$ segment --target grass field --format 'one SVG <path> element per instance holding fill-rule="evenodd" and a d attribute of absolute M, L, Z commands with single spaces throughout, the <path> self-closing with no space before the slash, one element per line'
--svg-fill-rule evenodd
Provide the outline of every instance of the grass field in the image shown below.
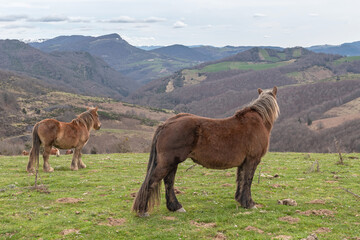
<path fill-rule="evenodd" d="M 268 63 L 258 63 L 238 62 L 223 62 L 209 65 L 199 70 L 199 72 L 203 73 L 206 72 L 215 72 L 232 70 L 236 69 L 241 70 L 256 70 L 254 71 L 262 70 L 279 67 L 291 63 L 288 61 L 282 61 L 284 62 Z"/>
<path fill-rule="evenodd" d="M 50 162 L 55 169 L 53 173 L 40 172 L 41 182 L 48 188 L 36 191 L 29 188 L 34 185 L 35 176 L 25 173 L 27 157 L 20 156 L 0 157 L 0 239 L 302 239 L 314 233 L 321 239 L 360 239 L 360 198 L 351 193 L 360 194 L 360 154 L 347 154 L 344 161 L 345 165 L 336 164 L 339 158 L 336 154 L 268 153 L 256 171 L 252 187 L 253 199 L 259 204 L 257 209 L 248 210 L 239 207 L 234 199 L 235 189 L 235 169 L 223 170 L 210 170 L 197 165 L 190 169 L 194 162 L 188 160 L 179 165 L 175 186 L 178 191 L 178 198 L 187 212 L 183 213 L 171 213 L 165 208 L 164 191 L 162 189 L 162 202 L 151 214 L 149 218 L 138 218 L 131 211 L 133 199 L 143 180 L 147 163 L 148 154 L 83 155 L 83 160 L 88 167 L 76 172 L 70 171 L 71 156 L 51 157 Z M 297 206 L 278 205 L 277 200 L 289 198 L 297 201 Z M 316 160 L 319 164 L 319 172 L 317 168 Z"/>

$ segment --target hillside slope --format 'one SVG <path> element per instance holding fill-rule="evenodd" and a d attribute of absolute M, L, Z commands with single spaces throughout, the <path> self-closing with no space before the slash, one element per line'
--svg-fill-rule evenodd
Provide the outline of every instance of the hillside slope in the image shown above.
<path fill-rule="evenodd" d="M 167 111 L 159 109 L 142 107 L 117 101 L 109 98 L 85 96 L 56 90 L 41 80 L 22 75 L 0 70 L 0 122 L 1 126 L 0 131 L 0 155 L 20 154 L 22 150 L 31 148 L 31 131 L 35 123 L 46 118 L 54 118 L 61 121 L 69 122 L 82 112 L 86 110 L 86 107 L 98 106 L 100 119 L 102 126 L 101 131 L 92 131 L 89 142 L 83 152 L 90 153 L 131 152 L 148 152 L 151 144 L 153 133 L 157 125 L 162 121 L 173 115 L 172 111 Z"/>
<path fill-rule="evenodd" d="M 111 34 L 97 37 L 81 36 L 62 36 L 39 43 L 31 43 L 29 44 L 45 52 L 64 51 L 83 51 L 102 58 L 107 63 L 116 70 L 139 83 L 148 82 L 159 77 L 168 75 L 175 71 L 184 67 L 188 67 L 197 64 L 197 60 L 180 59 L 180 58 L 163 55 L 155 52 L 147 51 L 138 48 L 131 45 L 123 39 L 117 34 Z"/>
<path fill-rule="evenodd" d="M 16 40 L 0 40 L 0 69 L 14 71 L 23 73 L 33 77 L 41 79 L 56 88 L 77 93 L 107 96 L 112 96 L 116 98 L 120 98 L 127 95 L 136 88 L 136 83 L 109 67 L 104 61 L 85 52 L 56 52 L 48 54 L 31 47 L 26 44 Z"/>
<path fill-rule="evenodd" d="M 360 61 L 356 58 L 310 52 L 302 48 L 286 49 L 282 51 L 254 48 L 221 61 L 202 64 L 190 69 L 185 69 L 167 78 L 163 78 L 153 82 L 128 98 L 135 103 L 173 109 L 179 112 L 188 112 L 204 116 L 217 118 L 229 116 L 257 97 L 257 88 L 269 89 L 276 85 L 279 89 L 278 100 L 281 111 L 281 115 L 274 128 L 270 149 L 274 151 L 310 151 L 323 152 L 334 151 L 334 137 L 342 142 L 345 151 L 360 151 L 360 145 L 356 140 L 360 132 L 356 127 L 360 119 L 346 119 L 335 127 L 329 128 L 310 126 L 318 120 L 332 117 L 327 112 L 360 97 Z M 358 108 L 354 108 L 354 114 L 359 114 Z"/>
<path fill-rule="evenodd" d="M 345 56 L 360 56 L 360 41 L 355 41 L 357 42 L 345 43 L 344 43 L 340 45 L 321 45 L 309 47 L 308 50 L 315 51 L 313 52 L 318 52 L 332 54 L 337 54 Z"/>

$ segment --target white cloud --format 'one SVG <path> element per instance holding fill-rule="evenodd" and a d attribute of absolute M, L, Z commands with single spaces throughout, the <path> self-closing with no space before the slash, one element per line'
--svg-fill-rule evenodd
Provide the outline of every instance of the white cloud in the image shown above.
<path fill-rule="evenodd" d="M 154 17 L 150 17 L 146 19 L 143 21 L 146 23 L 149 23 L 162 22 L 166 21 L 166 18 Z"/>
<path fill-rule="evenodd" d="M 25 19 L 29 18 L 25 15 L 8 15 L 4 16 L 0 16 L 0 22 L 12 22 Z"/>
<path fill-rule="evenodd" d="M 166 21 L 166 19 L 165 18 L 155 17 L 151 17 L 144 19 L 137 19 L 127 16 L 121 16 L 121 17 L 108 20 L 103 21 L 103 22 L 116 23 L 154 23 Z"/>
<path fill-rule="evenodd" d="M 6 25 L 1 28 L 8 29 L 32 29 L 36 27 L 28 25 L 27 25 L 9 24 L 11 25 Z"/>
<path fill-rule="evenodd" d="M 136 23 L 137 21 L 137 20 L 131 17 L 127 16 L 121 16 L 121 17 L 113 19 L 112 19 L 105 22 L 116 23 Z"/>
<path fill-rule="evenodd" d="M 91 21 L 91 20 L 87 18 L 75 17 L 69 17 L 68 20 L 69 22 L 74 23 L 90 23 Z"/>
<path fill-rule="evenodd" d="M 50 15 L 51 16 L 47 16 L 38 18 L 29 19 L 29 21 L 34 22 L 47 22 L 45 23 L 50 22 L 64 22 L 69 20 L 69 18 L 64 16 Z"/>
<path fill-rule="evenodd" d="M 312 17 L 318 17 L 320 15 L 317 13 L 309 13 L 308 15 Z"/>
<path fill-rule="evenodd" d="M 185 23 L 181 21 L 177 21 L 173 24 L 173 28 L 183 28 L 187 27 L 187 23 L 186 25 Z"/>
<path fill-rule="evenodd" d="M 262 13 L 257 13 L 253 14 L 253 17 L 256 18 L 260 18 L 267 17 L 267 15 Z"/>

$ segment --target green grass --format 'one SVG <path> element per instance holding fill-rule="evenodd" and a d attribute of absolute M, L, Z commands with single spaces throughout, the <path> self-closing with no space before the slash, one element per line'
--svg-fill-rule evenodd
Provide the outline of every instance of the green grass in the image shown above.
<path fill-rule="evenodd" d="M 209 65 L 199 70 L 199 72 L 203 73 L 206 72 L 215 72 L 231 70 L 237 69 L 240 70 L 256 70 L 254 71 L 262 70 L 279 67 L 285 65 L 290 64 L 288 63 L 290 62 L 286 61 L 285 62 L 269 63 L 258 63 L 238 62 L 223 62 L 215 64 Z"/>
<path fill-rule="evenodd" d="M 336 64 L 341 64 L 347 62 L 358 61 L 360 60 L 360 56 L 352 56 L 348 57 L 345 57 L 338 59 L 333 62 Z"/>
<path fill-rule="evenodd" d="M 143 180 L 147 164 L 148 154 L 129 154 L 83 155 L 83 160 L 88 168 L 75 172 L 69 170 L 70 166 L 71 156 L 51 157 L 50 162 L 55 169 L 53 173 L 40 172 L 41 182 L 47 186 L 50 193 L 44 193 L 28 189 L 34 182 L 34 177 L 25 172 L 27 156 L 0 157 L 0 239 L 170 239 L 212 239 L 221 234 L 228 239 L 270 239 L 282 235 L 291 236 L 293 240 L 303 238 L 322 227 L 331 232 L 316 234 L 321 239 L 353 239 L 360 236 L 360 216 L 359 199 L 341 188 L 346 188 L 360 196 L 360 154 L 350 154 L 345 157 L 345 165 L 337 165 L 338 158 L 336 154 L 274 153 L 268 153 L 263 159 L 257 170 L 252 187 L 253 199 L 262 206 L 257 209 L 249 210 L 239 207 L 234 199 L 235 189 L 235 169 L 223 170 L 211 170 L 198 166 L 186 171 L 193 163 L 190 159 L 179 165 L 175 183 L 175 187 L 184 193 L 177 195 L 187 212 L 177 213 L 170 212 L 165 208 L 164 191 L 162 189 L 162 202 L 151 214 L 149 218 L 137 218 L 131 211 L 133 199 L 131 195 L 138 190 Z M 297 212 L 324 209 L 333 211 L 333 216 L 304 215 Z M 290 198 L 297 201 L 297 206 L 278 205 L 276 200 Z M 67 197 L 82 199 L 77 203 L 58 203 L 57 199 Z M 122 219 L 124 223 L 118 226 L 107 226 L 109 218 Z M 298 223 L 291 224 L 278 219 L 287 216 L 299 219 Z M 315 160 L 319 162 L 320 172 L 309 171 Z M 59 233 L 67 229 L 75 229 L 79 232 L 64 236 Z M 307 203 L 316 199 L 324 200 L 326 204 L 313 204 Z M 259 229 L 264 233 L 244 230 L 249 226 Z M 210 227 L 201 226 L 204 223 L 213 223 Z M 258 184 L 260 166 L 262 176 Z M 276 173 L 280 177 L 272 178 Z"/>

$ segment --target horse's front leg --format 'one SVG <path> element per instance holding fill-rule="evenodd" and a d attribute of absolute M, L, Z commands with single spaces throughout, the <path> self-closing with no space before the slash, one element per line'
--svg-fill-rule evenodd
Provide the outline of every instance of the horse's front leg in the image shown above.
<path fill-rule="evenodd" d="M 260 158 L 251 158 L 247 157 L 242 165 L 238 167 L 237 172 L 237 190 L 235 195 L 235 199 L 240 203 L 242 207 L 247 208 L 256 208 L 255 203 L 252 199 L 251 194 L 251 186 L 253 178 L 256 168 L 260 161 Z"/>
<path fill-rule="evenodd" d="M 47 145 L 45 146 L 44 147 L 43 157 L 44 163 L 43 168 L 44 172 L 52 172 L 55 170 L 50 166 L 49 162 L 49 158 L 52 147 L 51 145 Z"/>
<path fill-rule="evenodd" d="M 77 148 L 75 148 L 73 155 L 71 166 L 71 170 L 76 171 L 79 169 L 79 163 L 78 165 L 79 160 L 79 156 L 81 153 L 81 149 Z"/>

